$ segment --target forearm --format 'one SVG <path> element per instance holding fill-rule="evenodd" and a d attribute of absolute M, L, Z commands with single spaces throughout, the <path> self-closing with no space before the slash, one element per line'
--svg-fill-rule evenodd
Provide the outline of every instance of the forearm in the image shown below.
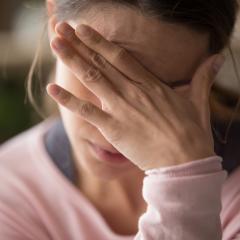
<path fill-rule="evenodd" d="M 221 230 L 220 214 L 221 208 L 221 191 L 223 183 L 226 177 L 226 172 L 222 170 L 221 161 L 221 157 L 215 156 L 213 157 L 204 159 L 176 166 L 157 169 L 146 171 L 146 176 L 144 180 L 143 191 L 143 196 L 148 205 L 146 213 L 142 215 L 139 221 L 139 232 L 135 239 L 138 240 L 197 240 L 220 240 L 222 235 Z"/>

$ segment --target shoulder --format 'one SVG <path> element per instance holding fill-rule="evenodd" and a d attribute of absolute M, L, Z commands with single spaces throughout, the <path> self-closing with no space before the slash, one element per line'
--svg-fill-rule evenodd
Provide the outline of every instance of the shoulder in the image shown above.
<path fill-rule="evenodd" d="M 36 160 L 41 155 L 42 137 L 44 133 L 52 123 L 53 119 L 47 119 L 7 141 L 0 146 L 0 202 L 0 235 L 6 239 L 29 239 L 25 234 L 35 239 L 31 232 L 34 227 L 34 223 L 38 224 L 36 218 L 35 209 L 33 202 L 37 186 L 33 177 L 38 175 L 36 165 L 33 160 Z M 21 232 L 23 228 L 28 232 Z M 22 238 L 19 236 L 25 236 Z"/>
<path fill-rule="evenodd" d="M 10 181 L 15 178 L 19 180 L 19 181 L 27 178 L 31 176 L 39 169 L 38 165 L 42 166 L 41 165 L 44 160 L 49 160 L 49 156 L 45 148 L 44 141 L 44 137 L 49 128 L 54 124 L 55 120 L 54 118 L 48 118 L 29 129 L 8 140 L 0 146 L 0 185 L 2 186 L 4 181 Z"/>
<path fill-rule="evenodd" d="M 54 123 L 53 119 L 47 119 L 2 144 L 0 148 L 0 211 L 0 236 L 7 236 L 6 239 L 15 232 L 19 237 L 21 232 L 30 236 L 30 239 L 39 239 L 34 237 L 34 230 L 39 231 L 39 227 L 41 224 L 36 212 L 40 204 L 38 199 L 42 199 L 47 194 L 45 189 L 47 181 L 50 187 L 49 179 L 47 178 L 48 174 L 46 161 L 48 156 L 44 150 L 43 137 L 48 128 Z M 25 233 L 20 229 L 26 229 Z M 40 230 L 39 234 L 43 234 Z M 27 237 L 22 239 L 28 239 Z"/>
<path fill-rule="evenodd" d="M 0 203 L 6 202 L 8 205 L 12 201 L 17 201 L 21 198 L 31 198 L 26 196 L 33 188 L 34 184 L 36 185 L 39 181 L 39 179 L 45 171 L 47 172 L 44 162 L 46 162 L 48 156 L 45 150 L 43 142 L 43 138 L 44 134 L 52 123 L 52 119 L 48 119 L 36 125 L 24 132 L 18 135 L 4 143 L 0 148 L 0 190 Z"/>
<path fill-rule="evenodd" d="M 8 140 L 1 145 L 0 146 L 0 170 L 4 168 L 6 171 L 6 168 L 10 168 L 13 170 L 14 168 L 18 168 L 23 165 L 27 163 L 34 156 L 32 155 L 33 149 L 37 154 L 38 152 L 43 149 L 39 149 L 43 142 L 43 137 L 48 128 L 50 127 L 54 120 L 51 118 L 49 118 L 27 130 L 23 132 Z M 36 153 L 35 156 L 36 158 Z"/>

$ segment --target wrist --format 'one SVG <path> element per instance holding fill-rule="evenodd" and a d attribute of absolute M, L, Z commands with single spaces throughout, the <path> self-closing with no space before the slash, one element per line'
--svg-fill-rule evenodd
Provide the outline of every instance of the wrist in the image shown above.
<path fill-rule="evenodd" d="M 186 153 L 182 154 L 184 153 L 175 154 L 174 156 L 166 158 L 161 157 L 158 159 L 154 161 L 149 162 L 144 166 L 141 167 L 141 169 L 145 171 L 153 169 L 156 169 L 164 167 L 176 166 L 182 164 L 192 162 L 198 160 L 207 158 L 211 157 L 216 156 L 216 153 L 213 151 L 201 151 L 203 152 Z"/>

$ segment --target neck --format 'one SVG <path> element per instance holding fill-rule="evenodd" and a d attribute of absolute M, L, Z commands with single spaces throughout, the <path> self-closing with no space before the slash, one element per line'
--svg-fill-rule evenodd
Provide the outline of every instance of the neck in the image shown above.
<path fill-rule="evenodd" d="M 82 169 L 79 171 L 78 182 L 78 186 L 82 193 L 90 200 L 95 204 L 103 203 L 107 206 L 115 205 L 114 206 L 116 209 L 116 205 L 123 206 L 133 212 L 142 212 L 142 209 L 145 207 L 145 203 L 142 197 L 142 186 L 143 182 L 144 174 L 141 170 L 135 169 L 129 172 L 120 178 L 111 180 L 103 180 L 96 177 L 90 173 Z"/>

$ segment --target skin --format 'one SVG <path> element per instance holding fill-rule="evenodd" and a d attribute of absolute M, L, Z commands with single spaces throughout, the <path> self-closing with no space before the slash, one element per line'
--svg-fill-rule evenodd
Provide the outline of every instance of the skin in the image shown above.
<path fill-rule="evenodd" d="M 146 209 L 146 204 L 142 198 L 142 183 L 145 170 L 179 164 L 214 155 L 212 138 L 210 128 L 208 98 L 212 83 L 217 72 L 212 69 L 213 63 L 217 60 L 216 56 L 208 56 L 208 35 L 196 32 L 180 25 L 163 23 L 126 8 L 112 8 L 110 12 L 97 11 L 93 8 L 84 18 L 68 21 L 68 27 L 62 23 L 56 25 L 56 19 L 50 13 L 49 26 L 49 34 L 52 48 L 57 60 L 56 83 L 48 86 L 48 93 L 59 105 L 59 109 L 72 146 L 72 155 L 77 167 L 79 178 L 79 189 L 93 204 L 101 214 L 114 232 L 125 235 L 137 233 L 137 223 L 140 216 Z M 114 66 L 117 70 L 109 78 L 115 79 L 115 90 L 111 90 L 108 83 L 102 84 L 87 82 L 84 74 L 93 64 L 89 56 L 91 52 L 100 53 L 106 64 Z M 100 161 L 92 154 L 86 139 L 109 149 L 116 149 L 130 159 L 130 164 L 116 167 Z M 139 93 L 139 85 L 130 84 L 123 78 L 118 81 L 120 75 L 119 68 L 124 66 L 126 76 L 130 74 L 137 76 L 134 80 L 142 83 L 144 87 L 144 92 L 141 110 L 150 118 L 145 120 L 143 113 L 136 115 L 134 109 L 140 109 L 139 101 L 134 94 Z M 85 24 L 96 30 L 95 38 L 99 32 L 98 41 L 92 41 L 88 38 L 72 35 L 70 25 L 73 31 L 78 28 L 79 24 Z M 131 123 L 126 132 L 122 131 L 121 135 L 113 135 L 113 130 L 118 128 L 112 124 L 114 118 L 109 118 L 109 114 L 126 126 L 127 121 Z M 81 105 L 83 100 L 91 104 L 93 111 L 80 114 L 75 107 Z M 161 82 L 169 84 L 186 79 L 193 79 L 188 85 L 173 89 Z M 125 102 L 132 103 L 123 105 L 115 100 L 117 95 L 116 88 L 125 93 Z M 156 133 L 155 141 L 147 135 L 140 134 L 138 129 L 147 129 L 145 133 L 149 132 Z M 68 28 L 71 39 L 66 39 L 61 32 L 61 28 Z M 145 90 L 159 107 L 151 108 Z M 126 49 L 129 55 L 125 54 L 123 58 L 119 58 L 119 47 Z M 103 37 L 112 52 L 96 42 L 103 42 Z M 195 144 L 191 136 L 196 137 L 203 144 Z M 169 126 L 178 126 L 183 132 L 175 131 Z M 166 110 L 167 115 L 166 119 L 160 114 L 162 109 Z M 79 55 L 85 62 L 75 64 Z M 80 46 L 81 40 L 87 47 L 84 51 Z M 141 74 L 135 61 L 144 69 Z M 161 123 L 167 129 L 163 135 L 163 128 L 157 122 Z M 61 89 L 57 86 L 62 86 L 60 94 L 56 95 L 56 91 Z M 68 47 L 59 49 L 59 43 Z M 219 66 L 224 61 L 218 58 Z M 126 109 L 130 114 L 126 120 Z M 169 151 L 158 150 L 163 147 Z M 156 120 L 154 125 L 150 119 Z M 171 103 L 171 108 L 165 98 Z"/>

